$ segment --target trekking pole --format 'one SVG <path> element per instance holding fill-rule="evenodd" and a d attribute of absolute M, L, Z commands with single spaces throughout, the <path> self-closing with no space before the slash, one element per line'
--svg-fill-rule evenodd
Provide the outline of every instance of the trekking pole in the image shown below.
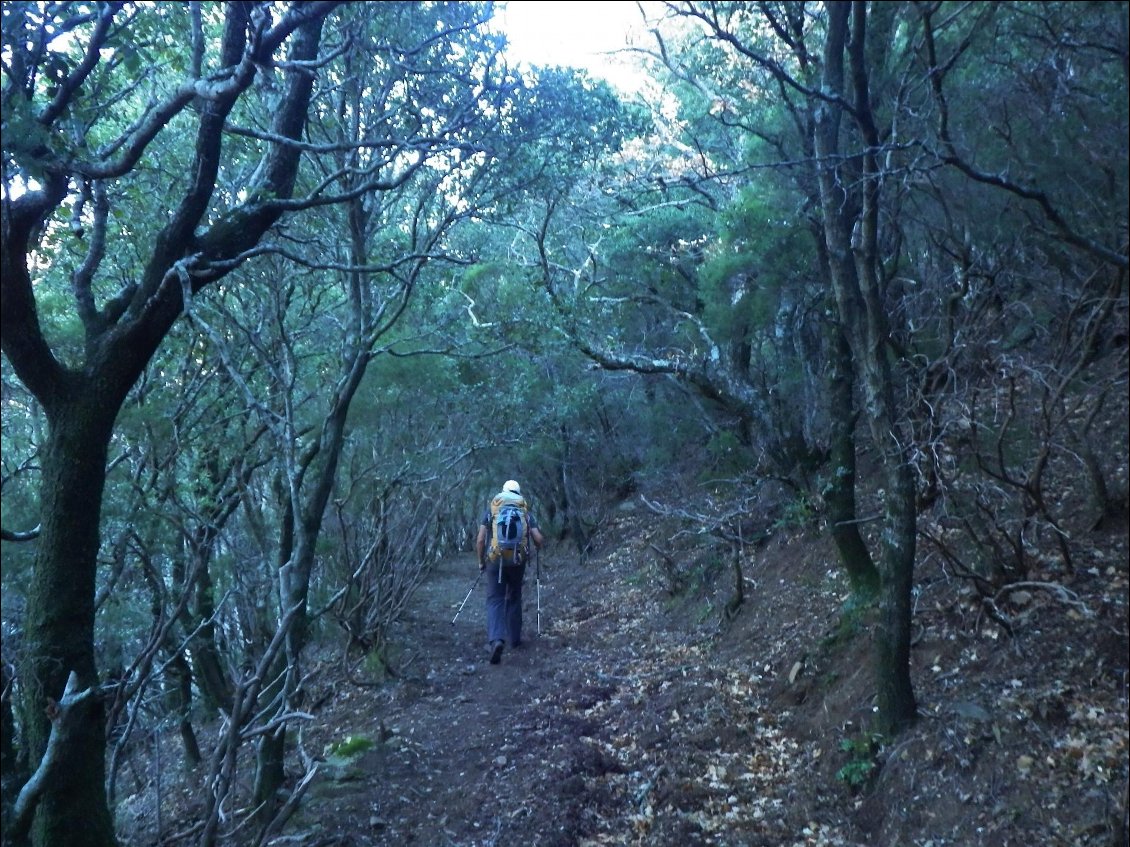
<path fill-rule="evenodd" d="M 479 573 L 461 604 L 451 622 L 453 626 L 477 585 L 482 576 L 483 570 L 480 569 Z"/>
<path fill-rule="evenodd" d="M 535 555 L 536 557 L 536 574 L 537 596 L 537 631 L 540 637 L 541 631 L 541 614 L 540 591 L 540 547 L 537 547 Z"/>

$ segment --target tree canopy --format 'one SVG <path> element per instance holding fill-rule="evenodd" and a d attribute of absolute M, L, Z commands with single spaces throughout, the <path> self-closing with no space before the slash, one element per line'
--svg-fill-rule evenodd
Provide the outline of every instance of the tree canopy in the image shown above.
<path fill-rule="evenodd" d="M 307 784 L 287 782 L 311 651 L 344 638 L 346 661 L 393 667 L 390 629 L 439 558 L 469 548 L 484 500 L 502 479 L 519 477 L 554 541 L 584 561 L 593 532 L 629 498 L 740 549 L 795 527 L 830 534 L 874 644 L 878 734 L 893 739 L 917 718 L 910 664 L 917 562 L 938 556 L 985 599 L 1048 568 L 1065 579 L 1079 567 L 1078 539 L 1124 516 L 1127 502 L 1127 3 L 675 2 L 646 6 L 648 38 L 631 48 L 651 82 L 630 99 L 576 69 L 510 67 L 491 3 L 7 3 L 3 6 L 2 374 L 3 378 L 3 805 L 6 844 L 114 845 L 116 782 L 141 733 L 175 725 L 185 761 L 213 786 L 196 837 L 201 846 L 231 842 L 228 800 L 250 781 L 247 828 L 261 844 L 280 832 Z M 727 617 L 741 614 L 743 577 L 738 554 Z M 220 718 L 229 730 L 206 745 L 195 730 Z"/>

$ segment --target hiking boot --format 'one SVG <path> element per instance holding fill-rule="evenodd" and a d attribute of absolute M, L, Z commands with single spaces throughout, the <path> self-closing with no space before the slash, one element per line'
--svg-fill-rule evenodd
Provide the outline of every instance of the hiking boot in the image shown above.
<path fill-rule="evenodd" d="M 497 640 L 490 643 L 490 658 L 489 660 L 491 664 L 499 664 L 500 662 L 504 646 L 504 642 L 500 640 Z"/>

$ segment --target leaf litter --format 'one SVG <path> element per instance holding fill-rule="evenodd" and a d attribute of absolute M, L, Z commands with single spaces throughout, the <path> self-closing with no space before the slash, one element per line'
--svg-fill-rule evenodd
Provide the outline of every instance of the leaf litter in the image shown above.
<path fill-rule="evenodd" d="M 1128 764 L 1126 538 L 1115 534 L 1093 553 L 1102 566 L 1074 577 L 1069 590 L 1092 614 L 1051 591 L 1025 591 L 1013 636 L 971 611 L 964 585 L 923 573 L 912 673 L 921 712 L 917 725 L 899 738 L 878 744 L 872 762 L 858 761 L 874 710 L 867 632 L 843 636 L 839 611 L 847 592 L 826 539 L 800 536 L 747 554 L 746 601 L 732 622 L 721 616 L 730 586 L 724 578 L 672 595 L 648 546 L 662 533 L 647 517 L 623 516 L 584 566 L 562 548 L 542 557 L 542 632 L 536 633 L 534 573 L 527 580 L 524 647 L 505 651 L 501 665 L 487 664 L 482 593 L 473 597 L 454 627 L 449 622 L 474 568 L 473 553 L 446 561 L 423 587 L 391 638 L 400 648 L 397 677 L 359 688 L 342 672 L 339 649 L 326 650 L 308 683 L 322 705 L 302 734 L 302 747 L 317 752 L 350 737 L 374 739 L 342 780 L 321 772 L 275 846 L 360 847 L 367 845 L 459 845 L 463 847 L 533 843 L 550 847 L 729 845 L 736 847 L 866 847 L 1051 844 L 1090 847 L 1114 844 L 1125 809 Z M 191 777 L 182 777 L 181 790 L 165 790 L 166 830 L 188 827 L 194 810 Z M 155 843 L 150 816 L 134 814 L 123 843 Z M 841 776 L 854 762 L 866 778 L 851 786 Z"/>

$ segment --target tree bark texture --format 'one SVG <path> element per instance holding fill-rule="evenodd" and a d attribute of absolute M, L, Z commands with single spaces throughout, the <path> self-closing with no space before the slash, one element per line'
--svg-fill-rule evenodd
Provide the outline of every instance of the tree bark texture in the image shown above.
<path fill-rule="evenodd" d="M 113 420 L 95 385 L 49 413 L 49 435 L 43 454 L 42 525 L 28 601 L 27 647 L 30 664 L 23 671 L 27 740 L 33 764 L 43 757 L 53 727 L 46 711 L 49 699 L 60 700 L 72 671 L 83 689 L 99 686 L 94 653 L 94 604 L 101 509 L 108 447 Z M 33 831 L 34 844 L 100 847 L 116 843 L 105 793 L 105 755 L 104 708 L 97 696 L 74 717 L 74 723 L 60 743 L 59 755 L 65 766 L 59 767 L 43 788 Z"/>
<path fill-rule="evenodd" d="M 914 721 L 917 708 L 910 677 L 911 593 L 916 542 L 916 508 L 914 483 L 898 413 L 887 345 L 887 321 L 879 291 L 876 242 L 880 178 L 874 157 L 878 139 L 871 116 L 863 47 L 868 7 L 863 3 L 829 3 L 823 93 L 826 99 L 817 109 L 814 136 L 819 168 L 819 183 L 831 278 L 842 325 L 851 348 L 872 439 L 877 450 L 884 482 L 880 612 L 875 640 L 876 678 L 879 712 L 877 729 L 888 736 L 899 733 Z M 862 153 L 851 156 L 840 140 L 845 117 L 849 117 Z M 851 86 L 845 84 L 845 54 L 850 54 Z"/>
<path fill-rule="evenodd" d="M 855 431 L 858 415 L 855 408 L 853 368 L 850 344 L 839 327 L 834 327 L 832 371 L 829 381 L 830 425 L 830 454 L 831 476 L 823 492 L 830 519 L 832 536 L 856 600 L 870 604 L 879 594 L 881 583 L 879 571 L 862 536 L 856 501 L 856 444 Z"/>

